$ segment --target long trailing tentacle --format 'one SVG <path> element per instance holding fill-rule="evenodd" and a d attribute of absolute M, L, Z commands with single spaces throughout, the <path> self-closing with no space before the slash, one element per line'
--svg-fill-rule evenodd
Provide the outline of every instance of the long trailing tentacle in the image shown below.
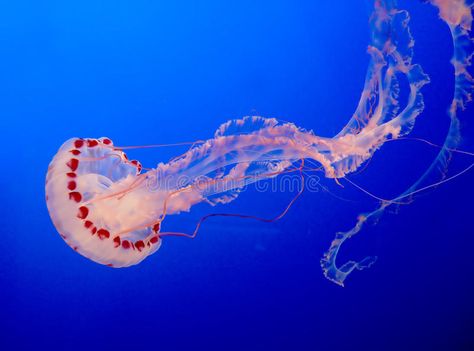
<path fill-rule="evenodd" d="M 446 170 L 452 154 L 460 142 L 460 125 L 458 117 L 458 112 L 465 109 L 467 103 L 471 101 L 474 84 L 474 79 L 469 71 L 474 53 L 471 33 L 473 4 L 468 4 L 463 0 L 429 0 L 433 5 L 439 8 L 441 19 L 447 23 L 452 34 L 454 55 L 451 61 L 455 71 L 455 80 L 454 95 L 448 113 L 450 124 L 445 140 L 438 153 L 430 165 L 420 178 L 400 195 L 389 201 L 382 201 L 378 208 L 370 212 L 359 215 L 356 224 L 349 231 L 338 232 L 329 249 L 321 260 L 321 265 L 326 277 L 332 281 L 342 286 L 348 275 L 356 269 L 361 270 L 368 267 L 375 262 L 376 257 L 367 257 L 358 262 L 350 261 L 338 267 L 336 261 L 339 250 L 345 241 L 359 232 L 368 220 L 377 219 L 384 211 L 386 207 L 395 204 L 400 200 L 412 196 L 421 191 L 443 183 L 460 175 L 473 168 L 474 164 L 452 177 L 446 178 Z M 422 186 L 428 177 L 437 172 L 441 174 L 441 180 L 427 186 Z M 396 13 L 390 7 L 394 3 L 384 3 L 389 13 Z M 369 72 L 368 79 L 373 74 Z M 377 3 L 384 4 L 382 1 Z M 392 21 L 396 18 L 392 17 Z"/>

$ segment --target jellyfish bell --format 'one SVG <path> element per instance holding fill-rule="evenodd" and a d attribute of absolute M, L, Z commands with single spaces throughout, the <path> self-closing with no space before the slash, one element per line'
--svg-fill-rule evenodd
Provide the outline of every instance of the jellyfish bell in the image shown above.
<path fill-rule="evenodd" d="M 129 161 L 124 152 L 114 148 L 111 140 L 107 138 L 93 139 L 84 139 L 74 138 L 67 141 L 62 145 L 50 164 L 46 179 L 46 200 L 51 219 L 64 241 L 76 251 L 82 255 L 98 263 L 116 267 L 135 265 L 160 248 L 161 241 L 158 235 L 159 227 L 156 222 L 146 227 L 128 228 L 128 224 L 135 219 L 135 223 L 145 222 L 148 218 L 135 218 L 139 216 L 144 217 L 145 213 L 138 211 L 140 206 L 130 201 L 117 201 L 117 197 L 106 198 L 108 194 L 124 193 L 140 179 L 141 165 L 136 161 Z M 90 201 L 101 194 L 102 200 Z"/>

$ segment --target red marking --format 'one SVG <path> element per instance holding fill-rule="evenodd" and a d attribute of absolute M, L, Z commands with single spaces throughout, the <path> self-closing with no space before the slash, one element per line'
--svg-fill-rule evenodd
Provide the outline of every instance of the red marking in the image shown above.
<path fill-rule="evenodd" d="M 104 238 L 109 238 L 110 236 L 110 232 L 105 229 L 99 229 L 97 232 L 98 235 L 101 240 L 106 239 Z"/>
<path fill-rule="evenodd" d="M 73 247 L 72 247 L 74 251 L 77 251 L 79 249 L 77 248 L 79 247 L 75 246 Z"/>
<path fill-rule="evenodd" d="M 129 241 L 125 240 L 123 240 L 122 243 L 122 247 L 125 249 L 129 249 L 130 247 L 131 246 Z"/>
<path fill-rule="evenodd" d="M 113 239 L 114 245 L 115 249 L 116 248 L 120 246 L 121 244 L 121 240 L 119 236 L 117 236 Z"/>
<path fill-rule="evenodd" d="M 150 242 L 147 242 L 147 246 L 150 247 L 151 246 Z"/>
<path fill-rule="evenodd" d="M 84 142 L 83 140 L 79 139 L 74 142 L 74 146 L 77 148 L 81 148 L 83 146 Z"/>
<path fill-rule="evenodd" d="M 93 139 L 92 140 L 88 140 L 87 143 L 88 147 L 94 147 L 98 145 L 99 144 L 97 140 Z"/>
<path fill-rule="evenodd" d="M 69 181 L 67 187 L 70 190 L 75 190 L 77 185 L 76 186 L 76 182 L 74 181 Z"/>
<path fill-rule="evenodd" d="M 107 145 L 110 145 L 112 142 L 110 139 L 106 138 L 104 140 L 103 138 L 103 143 Z"/>
<path fill-rule="evenodd" d="M 87 207 L 83 206 L 82 205 L 79 209 L 79 211 L 77 215 L 78 218 L 83 219 L 84 219 L 88 216 L 89 210 Z M 92 222 L 91 223 L 92 225 Z"/>
<path fill-rule="evenodd" d="M 136 160 L 134 160 L 130 161 L 130 162 L 137 167 L 137 172 L 140 173 L 142 169 L 142 166 L 140 162 Z"/>
<path fill-rule="evenodd" d="M 108 239 L 110 236 L 110 234 L 108 230 L 104 229 L 99 229 L 97 232 L 98 237 L 99 235 L 100 240 Z"/>
<path fill-rule="evenodd" d="M 126 160 L 128 160 L 128 158 L 126 154 L 124 153 L 122 153 L 123 158 Z"/>
<path fill-rule="evenodd" d="M 76 173 L 72 172 L 68 172 L 70 173 L 67 173 L 67 176 L 71 178 L 75 178 L 76 177 Z"/>
<path fill-rule="evenodd" d="M 66 239 L 66 236 L 62 234 L 59 235 L 64 239 Z"/>
<path fill-rule="evenodd" d="M 91 221 L 87 220 L 84 224 L 85 228 L 90 228 L 93 224 Z"/>
<path fill-rule="evenodd" d="M 70 192 L 69 195 L 69 199 L 79 203 L 82 199 L 82 195 L 78 192 Z"/>
<path fill-rule="evenodd" d="M 71 152 L 72 154 L 77 156 L 78 155 L 82 153 L 78 150 L 74 149 L 75 150 L 70 150 L 70 154 Z"/>
<path fill-rule="evenodd" d="M 155 236 L 150 239 L 150 243 L 154 244 L 158 242 L 159 238 L 158 236 Z"/>
<path fill-rule="evenodd" d="M 114 265 L 110 263 L 106 265 L 109 267 L 114 267 Z"/>
<path fill-rule="evenodd" d="M 93 235 L 97 232 L 97 228 L 95 227 L 94 226 L 91 230 L 92 235 Z"/>
<path fill-rule="evenodd" d="M 136 242 L 135 245 L 135 246 L 138 250 L 138 251 L 142 252 L 141 251 L 145 246 L 142 240 L 140 240 Z"/>
<path fill-rule="evenodd" d="M 156 223 L 153 227 L 153 230 L 155 233 L 159 232 L 160 228 L 160 222 Z"/>
<path fill-rule="evenodd" d="M 71 158 L 69 162 L 66 164 L 72 171 L 76 171 L 78 167 L 79 163 L 79 161 L 77 159 L 73 158 Z"/>

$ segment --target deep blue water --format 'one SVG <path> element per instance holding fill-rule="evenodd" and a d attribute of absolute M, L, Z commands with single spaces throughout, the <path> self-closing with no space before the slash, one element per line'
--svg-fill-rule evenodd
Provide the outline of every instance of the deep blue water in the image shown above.
<path fill-rule="evenodd" d="M 0 114 L 2 137 L 0 276 L 0 350 L 389 350 L 474 350 L 473 217 L 472 172 L 418 197 L 414 203 L 389 212 L 344 247 L 340 260 L 376 255 L 380 258 L 371 269 L 350 275 L 344 289 L 324 279 L 318 261 L 337 231 L 350 228 L 359 212 L 374 209 L 377 202 L 351 187 L 340 188 L 329 180 L 321 180 L 331 192 L 306 192 L 280 222 L 267 224 L 231 218 L 214 218 L 205 223 L 197 239 L 165 238 L 161 250 L 138 265 L 127 269 L 113 269 L 93 263 L 72 251 L 60 238 L 50 220 L 44 201 L 44 182 L 47 166 L 61 144 L 70 137 L 110 137 L 119 145 L 169 143 L 209 138 L 223 121 L 248 115 L 278 117 L 314 131 L 319 135 L 332 136 L 348 121 L 359 99 L 368 62 L 368 7 L 361 1 L 129 1 L 3 1 L 0 12 Z M 451 42 L 449 32 L 432 7 L 413 1 L 400 1 L 412 14 L 411 28 L 416 41 L 415 58 L 431 77 L 431 84 L 424 88 L 426 107 L 412 134 L 440 144 L 449 125 L 445 112 L 452 96 Z M 437 151 L 420 143 L 402 141 L 388 144 L 376 154 L 367 170 L 351 179 L 381 196 L 396 195 L 417 179 Z M 271 216 L 281 211 L 292 197 L 292 193 L 259 193 L 250 187 L 234 202 L 219 210 Z M 168 230 L 190 230 L 199 217 L 213 210 L 203 204 L 190 213 L 168 218 Z M 178 148 L 135 151 L 133 155 L 150 167 L 185 150 Z M 473 151 L 473 107 L 462 114 L 464 138 L 460 148 Z M 455 173 L 473 161 L 457 155 L 450 170 Z"/>

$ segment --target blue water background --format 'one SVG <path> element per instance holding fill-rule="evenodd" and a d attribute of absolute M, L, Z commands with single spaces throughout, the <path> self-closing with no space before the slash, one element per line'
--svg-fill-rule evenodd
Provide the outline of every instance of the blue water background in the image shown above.
<path fill-rule="evenodd" d="M 142 263 L 128 269 L 112 269 L 94 263 L 75 253 L 63 242 L 51 222 L 44 202 L 44 182 L 47 166 L 61 144 L 70 137 L 109 137 L 121 146 L 181 142 L 211 137 L 218 126 L 229 119 L 250 115 L 282 118 L 323 136 L 333 136 L 346 123 L 357 105 L 368 62 L 368 6 L 362 1 L 122 1 L 19 1 L 2 2 L 0 14 L 0 117 L 2 129 L 0 296 L 0 350 L 451 350 L 474 350 L 473 253 L 474 248 L 472 172 L 420 197 L 412 204 L 388 213 L 344 247 L 339 260 L 377 254 L 379 261 L 369 270 L 352 274 L 344 289 L 324 279 L 318 261 L 337 231 L 350 228 L 359 212 L 374 209 L 377 202 L 346 184 L 345 189 L 324 178 L 322 182 L 331 192 L 306 192 L 280 222 L 267 224 L 230 218 L 214 218 L 205 223 L 197 239 L 165 238 L 161 249 Z M 449 125 L 445 112 L 452 96 L 451 42 L 448 28 L 438 19 L 434 8 L 414 1 L 400 1 L 412 14 L 412 32 L 416 39 L 416 59 L 433 80 L 425 89 L 426 109 L 412 134 L 440 144 Z M 394 196 L 415 181 L 435 155 L 437 150 L 416 142 L 401 141 L 388 144 L 377 153 L 366 171 L 350 179 L 380 196 Z M 190 213 L 167 218 L 166 230 L 191 230 L 199 217 L 214 210 L 270 216 L 280 213 L 292 196 L 291 192 L 259 192 L 250 186 L 233 204 L 214 209 L 202 204 Z M 181 148 L 144 150 L 130 153 L 149 168 L 186 150 Z M 463 148 L 474 150 L 472 110 L 463 114 Z M 457 156 L 451 167 L 455 173 L 473 160 Z"/>

